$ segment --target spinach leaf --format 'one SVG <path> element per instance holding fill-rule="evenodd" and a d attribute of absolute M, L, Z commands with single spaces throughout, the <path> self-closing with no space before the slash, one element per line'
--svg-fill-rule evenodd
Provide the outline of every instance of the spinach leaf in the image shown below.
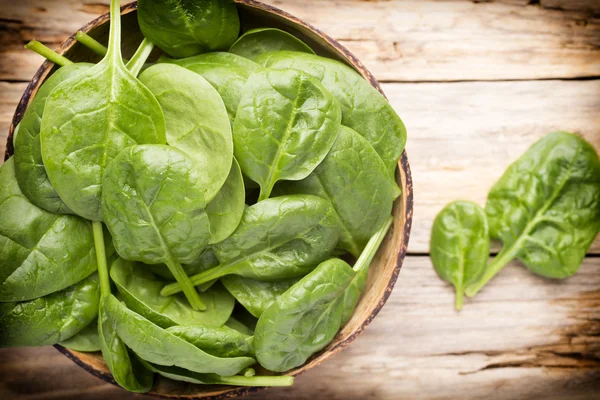
<path fill-rule="evenodd" d="M 259 201 L 269 197 L 275 183 L 280 180 L 300 180 L 309 175 L 325 157 L 334 143 L 339 130 L 341 117 L 339 104 L 335 99 L 320 83 L 305 72 L 294 70 L 259 70 L 249 78 L 242 95 L 234 123 L 233 134 L 235 155 L 245 175 L 260 185 L 261 189 Z"/>
<path fill-rule="evenodd" d="M 234 375 L 256 362 L 252 357 L 240 357 L 222 358 L 210 355 L 184 340 L 159 327 L 126 307 L 113 296 L 109 295 L 105 298 L 107 314 L 120 339 L 140 357 L 148 362 L 168 366 L 175 366 L 201 373 L 214 373 L 225 376 Z"/>
<path fill-rule="evenodd" d="M 233 316 L 231 316 L 224 326 L 226 326 L 248 336 L 252 336 L 253 334 L 253 330 L 237 319 Z"/>
<path fill-rule="evenodd" d="M 179 367 L 165 366 L 148 363 L 143 361 L 145 366 L 160 375 L 173 380 L 187 382 L 195 384 L 207 384 L 262 387 L 263 386 L 275 387 L 280 386 L 292 386 L 294 381 L 294 377 L 288 376 L 220 376 L 216 374 L 202 374 L 193 372 Z"/>
<path fill-rule="evenodd" d="M 163 114 L 156 99 L 126 68 L 121 57 L 120 45 L 121 33 L 119 0 L 111 0 L 110 36 L 108 53 L 100 63 L 59 84 L 47 98 L 41 125 L 41 140 L 42 158 L 50 181 L 65 204 L 75 213 L 93 221 L 102 221 L 101 192 L 102 176 L 107 165 L 122 149 L 138 143 L 165 143 L 165 123 Z"/>
<path fill-rule="evenodd" d="M 194 261 L 188 264 L 182 264 L 182 267 L 187 275 L 194 275 L 205 270 L 218 266 L 219 262 L 213 250 L 209 247 L 206 247 L 202 252 L 200 256 Z M 156 275 L 167 280 L 174 281 L 175 279 L 173 275 L 165 264 L 149 265 L 151 271 Z"/>
<path fill-rule="evenodd" d="M 72 350 L 83 352 L 96 352 L 101 350 L 100 338 L 98 331 L 97 319 L 94 319 L 88 326 L 75 335 L 70 338 L 60 342 L 59 344 Z"/>
<path fill-rule="evenodd" d="M 566 132 L 555 132 L 549 134 L 531 146 L 516 162 L 511 165 L 489 193 L 486 209 L 491 237 L 499 239 L 504 243 L 503 249 L 487 267 L 480 279 L 466 289 L 467 296 L 473 296 L 503 267 L 514 258 L 521 260 L 532 272 L 548 278 L 563 278 L 573 275 L 578 269 L 589 247 L 600 230 L 600 161 L 594 148 L 582 138 Z"/>
<path fill-rule="evenodd" d="M 191 308 L 185 298 L 180 295 L 166 297 L 160 296 L 160 291 L 166 282 L 157 278 L 151 273 L 146 265 L 121 259 L 117 259 L 111 266 L 110 275 L 117 287 L 122 299 L 129 308 L 161 327 L 166 328 L 176 325 L 202 325 L 208 327 L 219 327 L 225 324 L 232 312 L 235 304 L 234 298 L 220 285 L 214 285 L 211 289 L 199 295 L 206 306 L 205 311 L 197 311 Z"/>
<path fill-rule="evenodd" d="M 233 233 L 241 221 L 245 206 L 245 194 L 243 177 L 239 165 L 234 158 L 227 179 L 215 198 L 207 205 L 206 210 L 210 223 L 211 233 L 209 244 L 214 244 L 223 241 Z"/>
<path fill-rule="evenodd" d="M 222 52 L 209 53 L 183 59 L 175 60 L 162 57 L 159 59 L 159 63 L 165 62 L 177 64 L 202 76 L 218 91 L 225 105 L 231 124 L 233 124 L 241 97 L 245 85 L 250 75 L 256 70 L 260 68 L 259 65 L 243 57 L 234 54 Z"/>
<path fill-rule="evenodd" d="M 103 210 L 106 225 L 111 233 L 116 250 L 122 258 L 152 264 L 165 263 L 182 287 L 186 296 L 194 309 L 205 309 L 203 304 L 180 264 L 193 262 L 200 254 L 210 238 L 209 220 L 204 208 L 206 204 L 205 189 L 199 182 L 198 172 L 192 159 L 179 149 L 163 145 L 140 145 L 130 147 L 122 151 L 107 168 L 103 180 Z"/>
<path fill-rule="evenodd" d="M 240 24 L 236 6 L 232 0 L 198 0 L 194 1 L 182 0 L 139 0 L 137 11 L 139 25 L 143 35 L 171 56 L 179 58 L 192 56 L 204 52 L 227 49 L 235 41 L 239 34 Z"/>
<path fill-rule="evenodd" d="M 349 300 L 346 295 L 353 282 L 361 271 L 368 268 L 371 261 L 391 225 L 392 219 L 391 217 L 371 239 L 352 269 L 345 261 L 335 258 L 323 262 L 279 297 L 260 317 L 255 330 L 254 343 L 257 360 L 266 369 L 277 372 L 283 372 L 302 364 L 313 354 L 327 346 L 335 336 L 349 311 L 354 309 L 358 298 L 351 295 Z"/>
<path fill-rule="evenodd" d="M 378 230 L 391 213 L 394 195 L 393 186 L 389 184 L 385 166 L 369 142 L 350 128 L 342 126 L 333 147 L 320 165 L 306 179 L 296 182 L 283 182 L 275 189 L 284 193 L 304 193 L 319 196 L 329 200 L 332 204 L 339 221 L 340 247 L 358 257 L 371 236 Z"/>
<path fill-rule="evenodd" d="M 0 347 L 33 346 L 39 346 L 52 345 L 69 338 L 81 331 L 96 318 L 98 311 L 99 293 L 98 276 L 95 274 L 67 288 L 36 299 L 23 302 L 0 303 Z"/>
<path fill-rule="evenodd" d="M 91 224 L 77 216 L 52 214 L 30 203 L 21 191 L 15 176 L 14 156 L 0 166 L 0 302 L 26 301 L 50 294 L 68 287 L 91 275 L 96 269 L 95 256 Z"/>
<path fill-rule="evenodd" d="M 299 280 L 297 278 L 285 279 L 271 282 L 258 280 L 235 275 L 229 275 L 221 278 L 221 280 L 226 289 L 233 295 L 238 302 L 242 305 L 254 316 L 258 318 L 278 297 Z"/>
<path fill-rule="evenodd" d="M 342 112 L 342 124 L 351 128 L 366 138 L 381 157 L 389 172 L 392 179 L 399 159 L 404 149 L 406 141 L 406 130 L 403 123 L 387 100 L 361 76 L 354 70 L 348 66 L 338 61 L 306 53 L 286 51 L 279 51 L 264 54 L 256 59 L 257 63 L 270 69 L 281 69 L 294 68 L 311 75 L 320 81 L 327 90 L 331 92 L 340 104 Z"/>
<path fill-rule="evenodd" d="M 477 204 L 466 201 L 456 201 L 447 205 L 437 216 L 432 227 L 430 248 L 431 252 L 431 260 L 436 271 L 441 278 L 455 286 L 456 294 L 455 306 L 458 311 L 462 308 L 464 291 L 467 286 L 476 282 L 481 276 L 486 266 L 489 255 L 490 240 L 487 220 L 484 210 Z"/>
<path fill-rule="evenodd" d="M 219 357 L 238 357 L 245 356 L 254 357 L 254 351 L 252 341 L 252 337 L 226 326 L 216 327 L 198 326 L 174 326 L 167 329 L 168 332 L 183 339 L 209 354 Z"/>
<path fill-rule="evenodd" d="M 67 214 L 72 213 L 58 195 L 49 180 L 42 159 L 40 143 L 40 131 L 41 123 L 47 98 L 54 88 L 64 81 L 90 68 L 93 64 L 83 63 L 71 63 L 60 68 L 45 81 L 23 115 L 20 125 L 20 135 L 15 135 L 14 140 L 15 153 L 14 158 L 16 176 L 20 187 L 27 198 L 35 205 L 52 213 Z"/>
<path fill-rule="evenodd" d="M 200 273 L 191 277 L 192 284 L 196 285 L 231 274 L 262 280 L 277 280 L 302 276 L 310 271 L 320 262 L 327 258 L 338 240 L 337 230 L 332 208 L 328 201 L 315 196 L 305 195 L 294 195 L 274 198 L 262 201 L 245 209 L 241 223 L 233 234 L 225 240 L 212 247 L 221 264 L 217 267 Z M 169 296 L 182 290 L 177 283 L 165 286 L 161 292 L 162 296 Z"/>
<path fill-rule="evenodd" d="M 315 54 L 311 48 L 299 39 L 287 32 L 276 28 L 257 28 L 246 32 L 230 47 L 229 52 L 236 54 L 249 59 L 254 60 L 262 54 L 274 51 L 285 50 Z"/>
<path fill-rule="evenodd" d="M 209 200 L 213 199 L 227 178 L 232 167 L 233 147 L 231 128 L 226 109 L 218 92 L 201 76 L 175 64 L 157 64 L 146 69 L 139 77 L 140 81 L 151 91 L 158 101 L 164 113 L 166 124 L 166 136 L 168 144 L 181 150 L 193 159 L 198 170 L 198 183 L 205 188 L 204 199 Z"/>

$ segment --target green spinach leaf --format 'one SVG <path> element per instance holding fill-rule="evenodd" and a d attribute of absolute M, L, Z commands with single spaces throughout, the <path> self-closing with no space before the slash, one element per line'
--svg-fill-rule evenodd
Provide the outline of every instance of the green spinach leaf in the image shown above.
<path fill-rule="evenodd" d="M 171 56 L 179 58 L 192 56 L 204 52 L 219 50 L 225 50 L 235 41 L 239 34 L 240 24 L 236 6 L 232 0 L 139 0 L 137 9 L 138 21 L 143 35 Z"/>
<path fill-rule="evenodd" d="M 165 263 L 182 287 L 186 296 L 194 309 L 205 309 L 203 304 L 180 264 L 193 262 L 200 254 L 210 238 L 210 229 L 208 217 L 204 209 L 206 205 L 205 188 L 199 183 L 198 172 L 192 159 L 179 149 L 163 145 L 141 145 L 130 147 L 122 151 L 107 168 L 103 180 L 103 210 L 106 225 L 111 233 L 116 250 L 122 258 L 152 264 Z"/>
<path fill-rule="evenodd" d="M 83 352 L 96 352 L 101 350 L 100 337 L 99 338 L 97 319 L 94 319 L 88 326 L 78 333 L 70 338 L 60 342 L 59 344 L 72 350 Z"/>
<path fill-rule="evenodd" d="M 516 162 L 511 165 L 489 193 L 486 208 L 491 238 L 500 239 L 505 246 L 488 266 L 479 280 L 467 287 L 466 294 L 473 297 L 502 267 L 515 258 L 521 260 L 532 272 L 548 278 L 564 278 L 572 275 L 578 270 L 587 251 L 600 229 L 600 161 L 594 148 L 581 137 L 565 132 L 555 132 L 547 135 L 531 146 Z"/>
<path fill-rule="evenodd" d="M 315 54 L 311 48 L 299 39 L 287 32 L 276 28 L 257 28 L 246 32 L 230 47 L 229 52 L 236 54 L 249 59 L 254 60 L 262 54 L 274 51 L 283 50 L 302 52 L 311 54 Z"/>
<path fill-rule="evenodd" d="M 249 78 L 240 102 L 234 123 L 233 132 L 235 155 L 245 175 L 260 185 L 261 189 L 259 201 L 269 197 L 275 183 L 280 180 L 300 180 L 309 175 L 325 157 L 331 148 L 339 131 L 341 116 L 339 103 L 316 79 L 304 72 L 295 70 L 259 70 Z"/>
<path fill-rule="evenodd" d="M 50 181 L 65 204 L 75 213 L 93 221 L 102 221 L 101 192 L 102 176 L 107 165 L 122 149 L 138 143 L 165 143 L 165 120 L 159 104 L 150 91 L 141 84 L 126 68 L 122 60 L 120 48 L 121 31 L 119 0 L 111 0 L 110 36 L 108 53 L 100 63 L 59 84 L 47 98 L 40 132 L 42 157 Z"/>
<path fill-rule="evenodd" d="M 214 198 L 228 176 L 232 167 L 233 147 L 231 128 L 226 109 L 218 92 L 201 76 L 178 65 L 165 63 L 151 66 L 140 75 L 139 79 L 155 96 L 162 108 L 166 123 L 166 138 L 168 144 L 181 150 L 193 159 L 199 172 L 198 183 L 206 190 L 203 198 L 208 201 Z"/>
<path fill-rule="evenodd" d="M 220 278 L 226 289 L 234 296 L 236 300 L 254 316 L 258 318 L 276 299 L 298 281 L 298 278 L 285 279 L 276 281 L 262 281 L 235 275 L 230 275 Z"/>
<path fill-rule="evenodd" d="M 219 357 L 239 357 L 243 356 L 254 357 L 254 351 L 252 341 L 252 337 L 226 326 L 216 327 L 198 326 L 174 326 L 167 329 L 168 332 L 183 339 L 209 354 Z"/>
<path fill-rule="evenodd" d="M 69 338 L 81 331 L 95 319 L 98 313 L 99 293 L 98 276 L 95 274 L 67 288 L 36 299 L 23 302 L 0 303 L 0 347 L 35 346 L 53 345 Z"/>
<path fill-rule="evenodd" d="M 333 147 L 320 165 L 306 179 L 296 182 L 283 182 L 275 189 L 284 193 L 304 193 L 323 197 L 331 202 L 338 220 L 340 239 L 339 247 L 358 257 L 370 238 L 390 215 L 395 195 L 392 185 L 389 185 L 385 166 L 367 140 L 348 127 L 342 126 Z"/>
<path fill-rule="evenodd" d="M 466 201 L 456 201 L 447 205 L 437 216 L 432 227 L 430 247 L 432 264 L 440 277 L 455 286 L 456 294 L 455 306 L 458 311 L 462 308 L 464 291 L 467 286 L 476 282 L 481 276 L 486 266 L 489 255 L 490 240 L 487 219 L 484 210 L 477 204 Z"/>
<path fill-rule="evenodd" d="M 231 316 L 224 326 L 226 326 L 239 332 L 246 335 L 251 336 L 253 335 L 253 329 L 247 326 L 242 322 L 233 316 Z"/>
<path fill-rule="evenodd" d="M 91 226 L 89 222 L 75 216 L 52 214 L 30 203 L 21 191 L 17 182 L 13 157 L 0 166 L 0 302 L 26 301 L 50 294 L 68 287 L 86 278 L 96 270 L 95 253 Z"/>
<path fill-rule="evenodd" d="M 208 247 L 203 250 L 201 254 L 194 262 L 187 264 L 182 264 L 182 267 L 187 275 L 194 275 L 205 270 L 218 266 L 219 262 L 213 250 L 209 247 Z M 162 278 L 173 282 L 175 279 L 173 275 L 165 264 L 149 265 L 151 271 L 156 275 Z"/>
<path fill-rule="evenodd" d="M 294 195 L 274 198 L 262 201 L 246 209 L 240 224 L 234 233 L 224 241 L 212 247 L 221 263 L 218 267 L 205 271 L 191 277 L 192 284 L 196 285 L 231 274 L 262 280 L 277 280 L 302 276 L 312 270 L 320 262 L 327 258 L 338 241 L 337 228 L 331 205 L 328 201 L 315 196 L 305 195 Z M 165 297 L 181 291 L 179 284 L 169 284 L 160 292 Z"/>

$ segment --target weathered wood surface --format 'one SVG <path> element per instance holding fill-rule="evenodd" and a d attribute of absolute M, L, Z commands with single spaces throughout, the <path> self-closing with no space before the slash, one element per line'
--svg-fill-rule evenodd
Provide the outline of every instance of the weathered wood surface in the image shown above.
<path fill-rule="evenodd" d="M 567 281 L 555 282 L 536 277 L 517 264 L 507 267 L 479 296 L 468 302 L 460 314 L 453 312 L 453 289 L 436 278 L 427 256 L 429 232 L 435 214 L 449 201 L 463 197 L 483 204 L 489 187 L 526 148 L 549 131 L 561 129 L 580 133 L 600 150 L 600 78 L 600 45 L 600 0 L 504 0 L 492 2 L 448 1 L 268 0 L 273 4 L 311 23 L 349 47 L 383 83 L 384 90 L 410 130 L 407 148 L 414 180 L 415 210 L 409 253 L 394 292 L 387 305 L 362 336 L 340 354 L 298 378 L 296 387 L 263 392 L 253 398 L 310 399 L 484 398 L 503 399 L 594 399 L 600 392 L 600 257 L 600 239 L 596 240 L 579 273 Z M 0 0 L 0 144 L 2 148 L 14 109 L 27 83 L 42 60 L 21 47 L 33 37 L 55 47 L 70 33 L 107 9 L 108 0 Z M 123 399 L 140 398 L 96 379 L 51 348 L 0 350 L 0 399 Z"/>

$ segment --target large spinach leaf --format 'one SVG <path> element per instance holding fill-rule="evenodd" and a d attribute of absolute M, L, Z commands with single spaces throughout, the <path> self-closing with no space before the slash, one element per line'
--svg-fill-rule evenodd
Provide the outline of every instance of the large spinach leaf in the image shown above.
<path fill-rule="evenodd" d="M 503 267 L 514 258 L 520 259 L 531 272 L 550 278 L 566 278 L 577 271 L 589 247 L 600 230 L 600 161 L 594 148 L 581 137 L 565 132 L 553 132 L 534 144 L 516 162 L 511 165 L 489 193 L 486 209 L 491 237 L 499 239 L 505 244 L 502 250 L 486 269 L 481 278 L 466 289 L 467 296 L 473 296 Z"/>
<path fill-rule="evenodd" d="M 262 54 L 274 51 L 285 50 L 303 52 L 315 54 L 311 48 L 299 39 L 289 33 L 279 29 L 273 28 L 257 28 L 246 32 L 230 47 L 229 52 L 236 54 L 249 59 L 254 60 Z"/>
<path fill-rule="evenodd" d="M 245 356 L 254 357 L 254 352 L 251 336 L 242 333 L 226 326 L 216 327 L 198 326 L 174 326 L 167 329 L 168 332 L 183 339 L 209 354 L 219 357 L 238 357 Z"/>
<path fill-rule="evenodd" d="M 97 317 L 100 294 L 98 280 L 98 276 L 95 274 L 63 290 L 32 300 L 21 302 L 0 303 L 0 347 L 31 346 L 39 346 L 52 345 L 69 338 L 81 331 Z"/>
<path fill-rule="evenodd" d="M 490 240 L 487 219 L 484 210 L 477 204 L 466 201 L 456 201 L 447 205 L 437 216 L 432 227 L 430 247 L 432 264 L 440 277 L 455 286 L 456 294 L 455 306 L 458 311 L 462 308 L 464 291 L 467 286 L 476 282 L 481 276 L 486 266 L 489 255 Z"/>
<path fill-rule="evenodd" d="M 241 223 L 233 234 L 224 241 L 212 246 L 221 264 L 217 267 L 200 273 L 191 277 L 192 283 L 196 285 L 231 274 L 262 280 L 277 280 L 301 276 L 312 270 L 317 264 L 327 258 L 338 241 L 337 228 L 331 205 L 328 201 L 312 195 L 293 195 L 267 199 L 245 209 Z M 166 296 L 182 291 L 177 283 L 168 285 L 160 293 Z"/>
<path fill-rule="evenodd" d="M 207 291 L 199 295 L 207 308 L 203 311 L 197 311 L 191 308 L 185 297 L 179 295 L 168 297 L 161 296 L 160 291 L 166 282 L 155 277 L 145 265 L 121 259 L 117 259 L 111 266 L 110 275 L 117 287 L 121 298 L 129 308 L 161 327 L 166 328 L 176 325 L 200 325 L 208 327 L 219 327 L 225 324 L 233 311 L 235 300 L 221 285 L 214 285 Z"/>
<path fill-rule="evenodd" d="M 174 63 L 201 75 L 218 91 L 224 102 L 231 124 L 233 124 L 244 87 L 250 75 L 259 68 L 259 65 L 243 57 L 234 54 L 222 52 L 209 53 L 183 59 L 175 60 L 161 57 L 158 62 L 165 62 Z"/>
<path fill-rule="evenodd" d="M 139 79 L 155 96 L 162 108 L 165 117 L 167 143 L 183 151 L 193 159 L 199 171 L 198 182 L 205 190 L 204 199 L 209 200 L 213 199 L 227 178 L 232 167 L 233 147 L 231 128 L 226 109 L 218 92 L 202 76 L 177 65 L 164 63 L 151 66 L 140 75 Z"/>
<path fill-rule="evenodd" d="M 192 159 L 179 149 L 163 145 L 141 145 L 130 147 L 122 151 L 107 168 L 103 180 L 103 210 L 106 225 L 111 233 L 116 250 L 122 258 L 152 264 L 164 263 L 182 286 L 185 294 L 194 309 L 204 309 L 203 303 L 179 263 L 191 263 L 199 256 L 210 237 L 210 230 L 208 217 L 204 209 L 206 205 L 205 188 L 199 183 L 198 172 Z"/>
<path fill-rule="evenodd" d="M 226 289 L 234 296 L 236 300 L 254 316 L 258 318 L 276 299 L 298 281 L 298 278 L 283 279 L 276 281 L 262 281 L 235 275 L 230 275 L 220 278 Z"/>
<path fill-rule="evenodd" d="M 369 142 L 350 128 L 342 126 L 333 147 L 320 165 L 306 179 L 296 182 L 283 182 L 276 188 L 284 193 L 303 193 L 316 195 L 329 200 L 332 204 L 339 221 L 340 247 L 357 257 L 373 234 L 378 230 L 391 213 L 394 195 L 393 185 L 389 185 L 385 166 Z"/>
<path fill-rule="evenodd" d="M 315 79 L 303 71 L 291 70 L 259 70 L 249 78 L 240 102 L 234 123 L 233 132 L 235 155 L 244 174 L 261 186 L 259 201 L 269 197 L 275 183 L 280 180 L 300 180 L 309 175 L 326 156 L 334 142 L 339 131 L 341 116 L 339 104 L 331 94 Z"/>
<path fill-rule="evenodd" d="M 259 64 L 272 69 L 282 69 L 293 68 L 303 71 L 319 80 L 327 90 L 331 92 L 341 105 L 342 113 L 342 123 L 358 132 L 368 140 L 383 160 L 392 178 L 406 141 L 406 130 L 403 123 L 387 100 L 361 76 L 354 70 L 348 66 L 338 61 L 306 53 L 286 51 L 278 51 L 264 54 L 255 60 Z"/>
<path fill-rule="evenodd" d="M 30 203 L 21 191 L 15 176 L 14 158 L 10 158 L 0 168 L 0 302 L 24 301 L 47 295 L 66 288 L 84 279 L 96 270 L 95 252 L 91 226 L 89 222 L 75 216 L 52 214 Z"/>
<path fill-rule="evenodd" d="M 122 149 L 138 143 L 165 143 L 165 120 L 159 104 L 150 91 L 141 84 L 126 68 L 122 60 L 120 48 L 121 33 L 119 0 L 111 0 L 110 36 L 108 53 L 100 63 L 59 84 L 47 97 L 40 133 L 43 162 L 51 182 L 60 197 L 73 212 L 93 221 L 102 221 L 101 192 L 102 176 L 107 165 Z"/>
<path fill-rule="evenodd" d="M 335 258 L 323 262 L 279 297 L 259 318 L 254 335 L 254 345 L 257 359 L 262 366 L 272 371 L 283 372 L 302 364 L 313 354 L 329 344 L 358 302 L 355 289 L 350 287 L 364 269 L 368 269 L 370 263 L 391 225 L 392 220 L 390 216 L 387 222 L 371 239 L 352 269 L 345 261 Z M 346 296 L 349 290 L 353 292 Z"/>
<path fill-rule="evenodd" d="M 236 6 L 232 0 L 139 0 L 137 12 L 140 28 L 145 37 L 150 40 L 167 53 L 174 57 L 187 57 L 208 51 L 225 50 L 235 41 L 239 34 L 240 24 Z"/>
<path fill-rule="evenodd" d="M 150 363 L 168 366 L 176 366 L 200 373 L 215 373 L 225 376 L 234 375 L 256 362 L 252 357 L 236 357 L 224 358 L 213 356 L 201 350 L 192 344 L 172 334 L 127 308 L 113 296 L 109 295 L 105 298 L 107 315 L 114 327 L 120 339 L 140 357 Z"/>

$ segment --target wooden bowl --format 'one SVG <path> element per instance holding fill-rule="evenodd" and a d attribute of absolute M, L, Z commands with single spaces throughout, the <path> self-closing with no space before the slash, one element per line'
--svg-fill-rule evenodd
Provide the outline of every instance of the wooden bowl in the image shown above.
<path fill-rule="evenodd" d="M 405 256 L 411 227 L 413 207 L 413 191 L 410 170 L 406 152 L 404 152 L 398 165 L 396 176 L 403 193 L 393 207 L 394 223 L 371 265 L 366 289 L 351 320 L 343 327 L 332 342 L 323 350 L 312 357 L 303 365 L 285 374 L 295 376 L 314 367 L 338 352 L 354 340 L 380 311 L 392 291 Z M 236 0 L 243 30 L 259 27 L 275 27 L 288 31 L 301 39 L 314 49 L 318 54 L 342 61 L 353 67 L 374 87 L 383 93 L 376 79 L 349 51 L 334 40 L 308 24 L 278 9 L 253 0 Z M 231 398 L 260 390 L 262 388 L 207 385 L 195 385 L 157 377 L 153 390 L 149 394 L 164 398 L 207 399 Z M 22 118 L 23 113 L 40 86 L 53 69 L 54 65 L 46 60 L 38 70 L 21 98 L 10 128 L 5 158 L 13 154 L 12 140 L 14 128 Z M 73 351 L 57 345 L 57 349 L 92 374 L 108 382 L 115 383 L 107 367 L 99 353 L 84 353 Z M 122 7 L 123 52 L 126 57 L 131 55 L 142 38 L 137 22 L 135 2 Z M 74 33 L 63 43 L 58 51 L 74 61 L 99 61 L 98 57 L 77 42 Z M 105 14 L 89 23 L 81 29 L 102 42 L 107 43 L 109 23 L 109 15 Z"/>

